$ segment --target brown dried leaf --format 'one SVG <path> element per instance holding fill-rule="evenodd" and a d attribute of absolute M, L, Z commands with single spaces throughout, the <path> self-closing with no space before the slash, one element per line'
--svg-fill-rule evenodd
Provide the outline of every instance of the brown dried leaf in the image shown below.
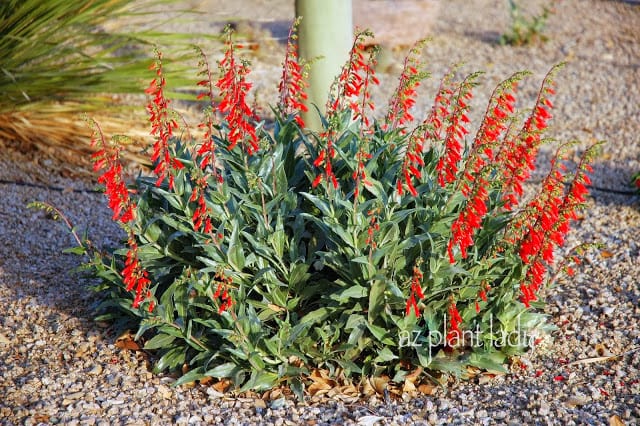
<path fill-rule="evenodd" d="M 199 380 L 199 383 L 204 386 L 208 386 L 212 384 L 213 380 L 213 378 L 209 376 L 205 376 Z"/>
<path fill-rule="evenodd" d="M 231 387 L 232 383 L 230 380 L 226 379 L 222 379 L 216 383 L 212 386 L 215 390 L 221 393 L 224 393 Z"/>
<path fill-rule="evenodd" d="M 370 384 L 369 380 L 364 380 L 364 382 L 362 386 L 362 394 L 365 396 L 370 397 L 377 393 L 376 392 L 372 385 Z"/>
<path fill-rule="evenodd" d="M 611 252 L 606 250 L 602 250 L 600 253 L 601 256 L 606 259 L 609 258 L 613 257 L 614 254 Z"/>
<path fill-rule="evenodd" d="M 326 393 L 331 387 L 328 383 L 324 382 L 315 382 L 308 386 L 308 391 L 311 396 L 315 396 L 317 395 Z"/>
<path fill-rule="evenodd" d="M 340 387 L 340 392 L 341 394 L 349 397 L 358 396 L 359 392 L 355 385 L 351 384 L 347 385 L 345 385 Z"/>
<path fill-rule="evenodd" d="M 423 383 L 425 384 L 420 384 L 418 387 L 418 391 L 423 394 L 426 395 L 434 395 L 437 389 L 437 386 L 433 384 L 429 383 Z"/>
<path fill-rule="evenodd" d="M 38 413 L 34 415 L 33 420 L 35 422 L 38 424 L 43 423 L 49 423 L 50 421 L 50 416 L 51 415 Z"/>
<path fill-rule="evenodd" d="M 127 330 L 118 337 L 115 342 L 115 346 L 120 349 L 127 350 L 137 351 L 141 349 L 141 347 L 134 339 L 135 335 L 129 330 Z"/>
<path fill-rule="evenodd" d="M 376 377 L 373 377 L 369 378 L 369 381 L 374 390 L 379 394 L 383 394 L 385 389 L 386 389 L 389 382 L 389 377 L 385 376 L 380 376 Z"/>
<path fill-rule="evenodd" d="M 408 381 L 415 385 L 416 380 L 419 378 L 423 371 L 422 367 L 418 366 L 414 371 L 405 376 L 405 381 Z"/>
<path fill-rule="evenodd" d="M 408 379 L 405 379 L 405 380 L 402 391 L 406 393 L 411 393 L 416 391 L 417 389 L 413 382 Z"/>
<path fill-rule="evenodd" d="M 620 418 L 618 415 L 612 415 L 609 419 L 609 425 L 612 426 L 625 426 L 625 424 Z"/>
<path fill-rule="evenodd" d="M 478 378 L 478 383 L 481 384 L 485 384 L 493 380 L 498 376 L 496 375 L 498 374 L 485 372 L 485 373 L 480 374 Z"/>

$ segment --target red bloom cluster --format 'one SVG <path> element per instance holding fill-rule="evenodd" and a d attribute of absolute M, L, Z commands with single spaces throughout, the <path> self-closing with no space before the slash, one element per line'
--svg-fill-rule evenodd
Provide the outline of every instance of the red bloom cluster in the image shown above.
<path fill-rule="evenodd" d="M 333 100 L 329 99 L 329 103 L 327 110 L 328 115 L 332 115 L 339 111 L 343 110 L 345 106 L 351 109 L 353 113 L 353 120 L 361 120 L 365 127 L 369 126 L 370 122 L 365 113 L 365 109 L 374 110 L 375 106 L 371 99 L 371 86 L 379 84 L 379 81 L 375 75 L 374 67 L 375 61 L 373 56 L 374 52 L 370 53 L 368 59 L 365 59 L 366 47 L 364 43 L 364 39 L 373 35 L 368 31 L 361 31 L 355 35 L 355 39 L 351 49 L 349 59 L 337 79 L 337 89 Z M 349 102 L 343 106 L 342 102 Z"/>
<path fill-rule="evenodd" d="M 256 115 L 246 103 L 246 96 L 252 84 L 246 81 L 249 70 L 246 62 L 237 59 L 235 55 L 235 49 L 243 47 L 239 45 L 234 45 L 228 32 L 224 57 L 219 63 L 221 75 L 215 86 L 219 88 L 222 100 L 218 106 L 218 111 L 225 116 L 229 129 L 228 137 L 229 141 L 228 149 L 232 151 L 239 142 L 250 156 L 259 150 L 259 146 L 255 128 L 252 122 L 257 119 Z"/>
<path fill-rule="evenodd" d="M 91 144 L 93 146 L 100 145 L 99 150 L 92 154 L 93 170 L 97 172 L 104 170 L 102 174 L 98 177 L 98 183 L 105 185 L 105 194 L 108 200 L 108 205 L 113 213 L 112 219 L 121 223 L 126 224 L 132 221 L 135 217 L 135 203 L 130 199 L 128 190 L 122 174 L 122 164 L 119 157 L 121 148 L 118 144 L 112 147 L 108 147 L 103 134 L 99 126 L 94 120 L 89 123 L 93 129 Z"/>
<path fill-rule="evenodd" d="M 542 133 L 548 124 L 548 120 L 552 117 L 550 111 L 554 105 L 548 96 L 555 94 L 552 79 L 558 67 L 553 67 L 544 79 L 534 107 L 530 115 L 525 121 L 521 130 L 515 137 L 506 139 L 504 149 L 497 155 L 497 162 L 502 165 L 503 181 L 503 200 L 505 210 L 512 210 L 518 203 L 518 197 L 523 194 L 522 184 L 529 178 L 530 174 L 535 168 L 535 162 L 539 148 L 542 142 Z"/>
<path fill-rule="evenodd" d="M 172 189 L 174 185 L 174 177 L 169 169 L 179 170 L 184 167 L 178 159 L 172 158 L 169 146 L 169 139 L 173 136 L 174 130 L 178 128 L 177 122 L 173 119 L 169 117 L 169 105 L 170 101 L 165 98 L 164 93 L 164 88 L 166 84 L 162 66 L 162 55 L 158 50 L 156 61 L 150 65 L 150 69 L 156 69 L 156 76 L 144 92 L 152 97 L 147 106 L 147 110 L 150 118 L 150 122 L 152 126 L 151 135 L 155 136 L 156 140 L 153 146 L 153 153 L 151 159 L 156 165 L 154 172 L 158 178 L 156 184 L 158 187 L 168 177 L 169 188 Z"/>
<path fill-rule="evenodd" d="M 401 175 L 398 179 L 396 184 L 396 188 L 399 195 L 403 195 L 403 185 L 405 185 L 412 196 L 416 197 L 418 193 L 412 181 L 414 177 L 419 180 L 422 176 L 421 169 L 425 165 L 422 154 L 423 154 L 423 141 L 421 135 L 414 132 L 409 139 L 409 143 L 405 152 L 403 163 L 400 171 Z"/>
<path fill-rule="evenodd" d="M 494 157 L 494 149 L 499 143 L 500 137 L 507 128 L 507 123 L 515 110 L 515 98 L 512 93 L 515 89 L 518 75 L 514 75 L 498 86 L 490 100 L 482 123 L 474 139 L 471 152 L 466 161 L 459 183 L 462 193 L 467 199 L 464 208 L 452 225 L 452 235 L 447 248 L 449 259 L 452 265 L 455 261 L 453 247 L 457 244 L 460 249 L 462 258 L 466 258 L 468 249 L 473 243 L 473 236 L 476 230 L 481 227 L 482 221 L 487 212 L 487 202 L 489 194 L 487 190 L 488 183 L 485 177 L 487 168 L 493 165 Z"/>
<path fill-rule="evenodd" d="M 379 231 L 380 227 L 377 218 L 378 209 L 368 211 L 369 221 L 369 226 L 367 232 L 367 238 L 365 244 L 370 247 L 371 250 L 377 248 L 377 244 L 374 238 L 375 232 Z"/>
<path fill-rule="evenodd" d="M 465 135 L 469 133 L 465 126 L 470 121 L 466 114 L 469 109 L 468 101 L 472 98 L 472 88 L 473 84 L 471 80 L 475 75 L 471 75 L 461 83 L 456 97 L 454 100 L 455 104 L 454 109 L 448 117 L 449 122 L 446 128 L 446 133 L 444 143 L 445 152 L 439 160 L 436 169 L 438 172 L 438 182 L 443 189 L 447 184 L 455 181 L 458 170 L 458 164 L 462 158 L 462 141 Z"/>
<path fill-rule="evenodd" d="M 449 315 L 449 330 L 446 337 L 446 341 L 449 346 L 455 346 L 460 340 L 462 333 L 459 327 L 462 322 L 462 319 L 459 313 L 455 301 L 452 297 L 449 307 L 448 311 Z"/>
<path fill-rule="evenodd" d="M 331 160 L 335 155 L 335 149 L 333 146 L 333 142 L 334 132 L 330 129 L 320 134 L 321 140 L 326 140 L 326 147 L 322 148 L 313 163 L 314 167 L 323 169 L 321 173 L 318 174 L 312 183 L 312 187 L 315 188 L 320 184 L 324 176 L 326 182 L 330 182 L 334 189 L 338 189 L 338 182 L 333 171 Z"/>
<path fill-rule="evenodd" d="M 490 291 L 490 286 L 485 282 L 483 282 L 480 290 L 478 293 L 477 298 L 478 298 L 484 302 L 487 302 L 488 298 L 487 297 L 487 292 Z M 479 313 L 481 309 L 480 310 L 480 305 L 478 300 L 476 300 L 475 305 L 476 313 Z"/>
<path fill-rule="evenodd" d="M 421 315 L 417 304 L 417 301 L 425 297 L 422 289 L 421 284 L 423 278 L 423 274 L 417 263 L 413 268 L 413 273 L 411 283 L 411 291 L 410 296 L 406 303 L 405 313 L 408 317 L 412 310 L 412 308 L 417 318 Z"/>
<path fill-rule="evenodd" d="M 426 78 L 426 73 L 420 71 L 420 63 L 419 56 L 426 40 L 421 40 L 414 44 L 408 55 L 405 58 L 402 72 L 399 78 L 399 83 L 395 93 L 391 99 L 387 115 L 383 127 L 385 130 L 392 129 L 409 124 L 414 120 L 414 116 L 408 111 L 415 105 L 416 90 L 419 86 L 422 79 Z M 402 130 L 403 134 L 406 131 Z"/>
<path fill-rule="evenodd" d="M 212 109 L 208 110 L 204 113 L 205 120 L 197 126 L 205 130 L 203 137 L 203 142 L 197 151 L 197 155 L 200 160 L 200 168 L 205 172 L 210 166 L 213 176 L 217 181 L 222 182 L 222 176 L 218 171 L 216 163 L 216 148 L 213 135 L 214 131 L 213 113 Z M 198 75 L 203 76 L 205 78 L 196 84 L 206 89 L 197 95 L 197 99 L 208 98 L 213 108 L 213 101 L 215 96 L 213 80 L 210 65 L 206 54 L 199 48 L 200 59 L 199 64 L 200 70 Z"/>
<path fill-rule="evenodd" d="M 124 269 L 122 270 L 123 282 L 125 285 L 127 291 L 135 290 L 136 294 L 132 306 L 137 309 L 145 298 L 150 298 L 151 294 L 148 287 L 151 282 L 148 278 L 148 274 L 146 270 L 141 267 L 138 256 L 138 247 L 134 235 L 130 234 L 128 241 L 129 249 L 126 256 L 125 265 Z M 153 311 L 154 307 L 154 303 L 152 300 L 149 306 L 149 312 Z"/>
<path fill-rule="evenodd" d="M 363 140 L 356 156 L 357 164 L 356 170 L 353 172 L 352 177 L 355 181 L 354 196 L 354 202 L 357 202 L 358 197 L 360 193 L 360 185 L 363 184 L 367 186 L 371 185 L 371 182 L 367 180 L 366 171 L 366 161 L 372 158 L 372 154 L 367 151 L 367 144 L 365 140 Z"/>
<path fill-rule="evenodd" d="M 448 243 L 447 250 L 451 264 L 455 263 L 455 257 L 453 251 L 454 246 L 457 244 L 460 249 L 462 258 L 466 258 L 468 248 L 473 245 L 473 236 L 476 230 L 481 227 L 483 218 L 487 212 L 487 208 L 486 203 L 489 195 L 487 189 L 488 183 L 482 176 L 478 176 L 473 188 L 473 192 L 451 227 L 452 232 L 452 236 Z"/>
<path fill-rule="evenodd" d="M 515 75 L 501 84 L 494 92 L 489 103 L 482 123 L 474 139 L 472 149 L 465 172 L 475 174 L 479 173 L 481 168 L 494 160 L 494 150 L 499 143 L 501 135 L 508 129 L 508 122 L 514 113 L 516 100 L 514 95 L 517 85 L 518 75 Z M 487 158 L 485 162 L 483 155 Z"/>
<path fill-rule="evenodd" d="M 569 231 L 571 220 L 577 219 L 576 210 L 586 203 L 585 196 L 588 192 L 586 185 L 591 183 L 586 173 L 592 171 L 588 163 L 596 149 L 592 147 L 586 151 L 571 182 L 567 191 L 564 190 L 564 178 L 561 171 L 564 167 L 555 160 L 551 171 L 544 180 L 541 194 L 528 204 L 528 216 L 518 225 L 523 228 L 524 234 L 519 243 L 519 255 L 525 265 L 529 265 L 524 279 L 520 286 L 522 293 L 521 301 L 528 307 L 531 301 L 536 301 L 536 293 L 542 285 L 548 266 L 552 266 L 554 262 L 554 248 L 562 246 Z"/>
<path fill-rule="evenodd" d="M 234 280 L 230 277 L 225 276 L 224 272 L 217 272 L 214 278 L 214 280 L 218 282 L 218 285 L 214 294 L 213 295 L 213 300 L 220 298 L 221 303 L 218 309 L 218 313 L 221 314 L 225 311 L 231 309 L 233 301 L 229 293 L 229 288 L 233 281 Z"/>
<path fill-rule="evenodd" d="M 279 106 L 282 111 L 287 115 L 293 114 L 296 121 L 300 127 L 304 127 L 305 124 L 299 113 L 308 111 L 308 107 L 303 102 L 308 98 L 305 89 L 309 84 L 304 80 L 305 74 L 298 58 L 297 45 L 293 44 L 297 37 L 296 32 L 300 19 L 299 17 L 294 22 L 289 31 L 287 45 L 283 67 L 281 80 L 279 84 L 280 101 Z"/>
<path fill-rule="evenodd" d="M 189 202 L 197 202 L 197 206 L 194 210 L 192 217 L 195 231 L 200 231 L 202 228 L 204 233 L 210 234 L 213 229 L 209 209 L 206 204 L 205 195 L 207 186 L 206 176 L 203 176 L 195 181 L 195 182 Z"/>

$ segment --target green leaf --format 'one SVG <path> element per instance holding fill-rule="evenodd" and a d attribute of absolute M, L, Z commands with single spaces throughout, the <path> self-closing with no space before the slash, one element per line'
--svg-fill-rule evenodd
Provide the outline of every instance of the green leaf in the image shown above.
<path fill-rule="evenodd" d="M 374 360 L 375 363 L 385 363 L 399 358 L 387 347 L 384 347 L 383 349 L 378 352 L 378 355 Z"/>
<path fill-rule="evenodd" d="M 230 378 L 234 376 L 240 368 L 233 362 L 226 362 L 228 363 L 221 364 L 209 370 L 204 373 L 205 376 L 220 378 Z"/>
<path fill-rule="evenodd" d="M 144 349 L 150 350 L 168 347 L 175 341 L 176 337 L 177 336 L 165 334 L 158 334 L 144 344 Z"/>
<path fill-rule="evenodd" d="M 323 307 L 312 311 L 307 314 L 300 320 L 300 324 L 310 325 L 319 323 L 325 320 L 331 313 L 335 310 L 327 307 Z"/>
<path fill-rule="evenodd" d="M 186 355 L 184 347 L 180 346 L 168 349 L 163 355 L 157 362 L 154 369 L 157 372 L 161 372 L 167 370 L 173 370 L 185 363 L 185 357 Z"/>
<path fill-rule="evenodd" d="M 469 362 L 472 365 L 489 372 L 495 372 L 505 374 L 510 371 L 505 367 L 506 357 L 504 354 L 498 351 L 477 351 L 470 355 Z"/>
<path fill-rule="evenodd" d="M 298 400 L 300 402 L 304 402 L 304 391 L 305 387 L 303 382 L 298 378 L 293 378 L 289 380 L 289 385 L 292 391 Z"/>
<path fill-rule="evenodd" d="M 384 293 L 386 289 L 385 281 L 381 280 L 377 280 L 372 283 L 369 296 L 368 319 L 369 324 L 373 324 L 380 314 L 384 308 L 385 299 L 384 298 Z"/>
<path fill-rule="evenodd" d="M 84 246 L 75 246 L 77 247 L 68 248 L 63 250 L 62 252 L 66 254 L 83 255 L 84 255 L 88 252 Z"/>
<path fill-rule="evenodd" d="M 330 298 L 337 301 L 342 304 L 348 303 L 350 299 L 357 299 L 367 297 L 368 289 L 362 286 L 358 285 L 353 285 L 343 290 L 338 292 L 331 295 Z"/>
<path fill-rule="evenodd" d="M 198 367 L 183 375 L 174 382 L 173 385 L 175 387 L 188 383 L 192 383 L 202 379 L 206 376 L 204 372 L 204 367 Z"/>
<path fill-rule="evenodd" d="M 244 392 L 249 390 L 260 391 L 268 390 L 274 387 L 278 382 L 279 378 L 277 374 L 271 372 L 261 371 L 253 371 L 249 379 L 245 384 L 240 390 L 240 392 Z"/>
<path fill-rule="evenodd" d="M 228 251 L 227 250 L 228 260 L 229 264 L 237 271 L 242 271 L 245 266 L 245 258 L 243 248 L 240 242 L 239 238 L 239 234 L 238 223 L 235 221 L 234 225 L 231 237 L 230 236 Z"/>

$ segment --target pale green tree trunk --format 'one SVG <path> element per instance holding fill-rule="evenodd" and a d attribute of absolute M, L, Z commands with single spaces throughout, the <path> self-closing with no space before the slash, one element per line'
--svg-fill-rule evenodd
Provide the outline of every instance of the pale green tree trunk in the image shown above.
<path fill-rule="evenodd" d="M 302 116 L 306 124 L 311 130 L 321 130 L 321 123 L 315 105 L 324 114 L 330 86 L 346 61 L 353 39 L 352 0 L 295 0 L 296 16 L 302 17 L 299 29 L 299 53 L 301 58 L 312 62 L 309 74 L 309 83 L 307 104 L 309 111 Z"/>

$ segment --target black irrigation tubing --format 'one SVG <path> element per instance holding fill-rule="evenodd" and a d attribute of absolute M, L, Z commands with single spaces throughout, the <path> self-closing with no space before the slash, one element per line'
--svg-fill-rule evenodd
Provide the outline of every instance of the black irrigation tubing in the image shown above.
<path fill-rule="evenodd" d="M 104 191 L 100 189 L 73 189 L 33 183 L 0 179 L 0 184 L 22 186 L 34 188 L 43 189 L 59 192 L 88 193 L 104 194 Z M 631 190 L 620 190 L 614 189 L 591 185 L 587 185 L 586 187 L 591 190 L 608 193 L 633 196 L 636 195 L 640 195 L 638 192 Z"/>
<path fill-rule="evenodd" d="M 42 189 L 59 192 L 87 193 L 103 194 L 105 192 L 100 189 L 76 189 L 40 184 L 32 183 L 21 181 L 17 181 L 0 179 L 0 184 L 7 185 L 11 185 Z"/>

